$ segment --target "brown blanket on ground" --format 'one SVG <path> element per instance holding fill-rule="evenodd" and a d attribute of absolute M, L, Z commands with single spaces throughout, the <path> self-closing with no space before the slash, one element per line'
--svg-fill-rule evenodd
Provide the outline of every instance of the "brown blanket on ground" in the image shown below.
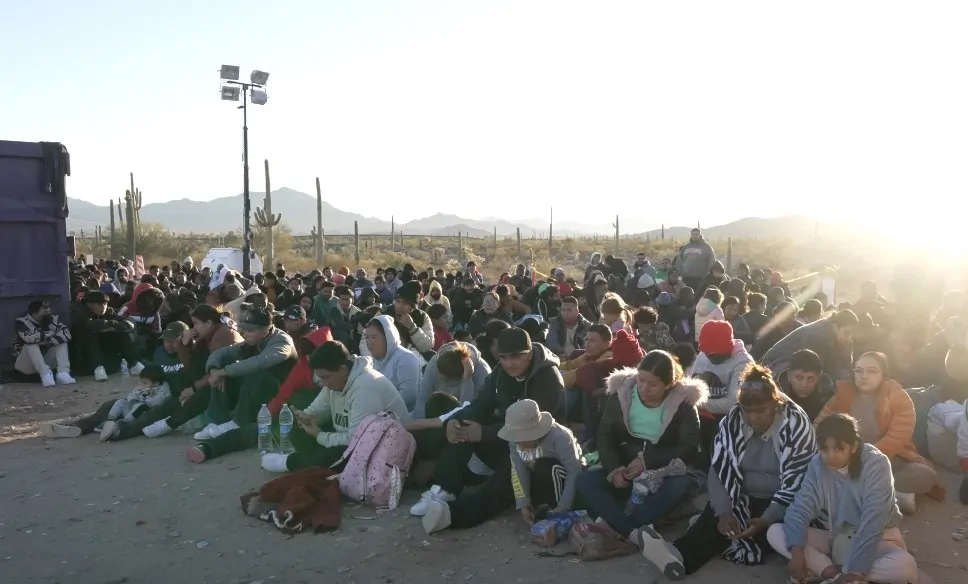
<path fill-rule="evenodd" d="M 331 468 L 311 467 L 294 472 L 273 480 L 262 486 L 260 490 L 245 494 L 240 497 L 243 512 L 273 524 L 281 531 L 288 534 L 293 534 L 305 531 L 320 532 L 334 531 L 340 527 L 340 494 L 338 481 L 328 479 L 336 474 Z"/>

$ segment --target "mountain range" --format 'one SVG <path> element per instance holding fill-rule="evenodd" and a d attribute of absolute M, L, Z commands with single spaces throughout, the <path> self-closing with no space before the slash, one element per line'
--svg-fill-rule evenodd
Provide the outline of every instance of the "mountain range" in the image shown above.
<path fill-rule="evenodd" d="M 186 199 L 144 204 L 141 210 L 142 223 L 158 223 L 176 233 L 224 233 L 241 230 L 241 212 L 244 197 L 240 194 L 206 201 L 197 201 Z M 398 234 L 455 235 L 459 232 L 470 237 L 492 237 L 496 229 L 498 236 L 514 236 L 519 228 L 523 237 L 530 237 L 535 234 L 547 235 L 548 222 L 539 218 L 514 221 L 496 218 L 470 219 L 448 214 L 438 213 L 427 217 L 393 225 Z M 746 218 L 723 225 L 702 229 L 707 237 L 746 237 L 769 238 L 825 231 L 833 225 L 802 216 L 791 216 L 770 219 Z M 272 191 L 272 212 L 282 214 L 282 221 L 296 234 L 309 234 L 316 224 L 316 197 L 286 187 Z M 324 200 L 322 204 L 323 226 L 327 234 L 351 234 L 357 221 L 361 234 L 390 234 L 391 222 L 340 210 Z M 99 224 L 104 231 L 110 226 L 110 207 L 96 205 L 79 199 L 69 199 L 68 230 L 79 234 L 81 230 L 91 233 Z M 554 225 L 554 236 L 569 236 L 613 233 L 611 225 L 588 225 L 571 222 L 561 222 Z M 691 227 L 671 226 L 665 229 L 665 237 L 687 238 Z M 264 192 L 252 192 L 251 199 L 254 226 L 254 210 L 263 204 Z M 622 234 L 635 231 L 635 222 L 622 222 Z M 661 229 L 637 233 L 642 236 L 660 237 Z"/>

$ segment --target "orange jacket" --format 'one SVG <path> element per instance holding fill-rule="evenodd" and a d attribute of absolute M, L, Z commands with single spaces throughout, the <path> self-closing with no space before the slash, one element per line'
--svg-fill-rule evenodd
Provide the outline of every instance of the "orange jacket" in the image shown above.
<path fill-rule="evenodd" d="M 919 454 L 912 440 L 915 428 L 916 418 L 915 408 L 912 400 L 900 384 L 892 379 L 884 380 L 877 397 L 877 426 L 883 436 L 873 445 L 890 458 L 897 456 L 911 462 L 927 462 Z M 838 381 L 835 394 L 827 403 L 814 422 L 815 426 L 828 415 L 837 413 L 850 414 L 857 389 L 852 381 Z"/>

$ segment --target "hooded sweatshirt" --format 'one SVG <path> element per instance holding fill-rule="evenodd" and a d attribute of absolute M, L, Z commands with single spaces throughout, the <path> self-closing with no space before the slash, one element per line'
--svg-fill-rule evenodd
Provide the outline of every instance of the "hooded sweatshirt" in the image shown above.
<path fill-rule="evenodd" d="M 641 456 L 647 469 L 657 469 L 665 466 L 677 458 L 688 464 L 695 464 L 698 460 L 700 449 L 700 424 L 697 408 L 705 404 L 709 394 L 706 384 L 699 379 L 685 378 L 669 390 L 661 406 L 662 433 L 657 440 L 652 441 L 633 433 L 629 425 L 629 413 L 633 405 L 633 400 L 640 400 L 637 389 L 637 370 L 633 368 L 623 368 L 611 374 L 606 383 L 608 399 L 599 427 L 597 441 L 601 464 L 606 473 L 610 475 L 617 469 L 625 466 L 634 458 Z"/>
<path fill-rule="evenodd" d="M 737 401 L 741 374 L 754 360 L 746 350 L 743 342 L 734 338 L 732 353 L 728 356 L 710 356 L 701 352 L 697 357 L 693 370 L 693 375 L 706 383 L 709 390 L 709 399 L 702 408 L 707 412 L 719 416 L 724 416 Z"/>
<path fill-rule="evenodd" d="M 450 299 L 444 294 L 443 289 L 439 281 L 435 280 L 430 280 L 428 293 L 424 296 L 423 300 L 428 307 L 435 304 L 440 304 L 444 305 L 448 312 L 451 312 L 451 308 Z M 439 299 L 434 299 L 432 295 L 436 290 L 440 295 Z"/>
<path fill-rule="evenodd" d="M 540 343 L 532 343 L 532 356 L 529 370 L 520 378 L 515 378 L 506 373 L 499 363 L 487 377 L 478 397 L 467 407 L 458 412 L 453 419 L 472 421 L 482 424 L 484 435 L 495 440 L 497 432 L 504 423 L 507 408 L 521 399 L 531 399 L 538 403 L 540 411 L 550 412 L 558 418 L 559 408 L 563 404 L 564 385 L 558 367 L 560 359 Z"/>
<path fill-rule="evenodd" d="M 538 457 L 556 460 L 564 467 L 566 474 L 563 487 L 556 507 L 552 512 L 562 512 L 570 510 L 574 504 L 577 479 L 583 470 L 581 459 L 581 449 L 571 430 L 555 422 L 547 434 L 538 441 Z M 512 475 L 511 479 L 517 509 L 533 506 L 530 498 L 531 488 L 531 470 L 533 463 L 527 463 L 521 457 L 515 444 L 511 446 Z"/>
<path fill-rule="evenodd" d="M 421 363 L 419 358 L 412 352 L 401 346 L 399 333 L 391 317 L 384 315 L 374 316 L 373 321 L 378 322 L 383 329 L 386 340 L 386 355 L 381 359 L 373 358 L 373 367 L 391 382 L 398 390 L 408 410 L 415 406 L 421 374 Z"/>
<path fill-rule="evenodd" d="M 289 374 L 283 363 L 296 361 L 297 355 L 296 349 L 290 336 L 286 332 L 274 327 L 270 327 L 270 332 L 259 345 L 252 347 L 243 342 L 218 349 L 211 353 L 206 363 L 206 370 L 215 369 L 225 363 L 224 369 L 226 377 L 233 378 L 243 377 L 264 370 L 281 371 L 285 368 L 285 377 Z M 251 352 L 255 352 L 250 356 L 245 356 Z"/>
<path fill-rule="evenodd" d="M 300 357 L 279 389 L 277 394 L 267 406 L 275 419 L 283 405 L 289 402 L 296 391 L 315 387 L 314 374 L 308 363 L 309 353 Z M 315 328 L 301 337 L 304 338 L 317 348 L 326 342 L 333 340 L 328 326 L 321 328 Z"/>
<path fill-rule="evenodd" d="M 842 559 L 844 573 L 868 574 L 875 561 L 882 555 L 879 550 L 885 530 L 900 526 L 901 515 L 897 506 L 890 459 L 870 444 L 864 443 L 861 447 L 861 473 L 856 479 L 828 467 L 817 453 L 811 460 L 800 488 L 792 504 L 786 510 L 783 523 L 787 547 L 806 546 L 808 529 L 811 522 L 821 517 L 821 511 L 829 506 L 831 532 L 835 534 L 854 529 L 848 556 Z"/>
<path fill-rule="evenodd" d="M 699 240 L 695 242 L 691 241 L 681 246 L 675 259 L 675 266 L 679 271 L 683 278 L 699 279 L 704 278 L 709 274 L 712 267 L 716 260 L 716 256 L 715 252 L 705 239 L 701 235 Z"/>
<path fill-rule="evenodd" d="M 373 368 L 371 358 L 355 356 L 351 358 L 352 363 L 345 386 L 341 392 L 322 387 L 319 394 L 305 411 L 317 419 L 331 422 L 334 432 L 320 432 L 317 436 L 317 443 L 326 448 L 348 446 L 358 426 L 367 416 L 387 412 L 392 413 L 402 422 L 410 420 L 409 414 L 400 394 L 391 382 Z"/>
<path fill-rule="evenodd" d="M 438 392 L 446 393 L 459 399 L 461 403 L 474 401 L 484 386 L 486 380 L 491 371 L 489 365 L 482 359 L 477 347 L 470 343 L 462 343 L 469 351 L 474 370 L 470 379 L 448 380 L 439 375 L 437 369 L 437 361 L 439 356 L 452 351 L 458 346 L 458 342 L 452 342 L 443 346 L 440 350 L 430 361 L 424 371 L 420 383 L 413 415 L 413 419 L 422 419 L 426 417 L 425 408 L 427 401 L 433 393 Z"/>
<path fill-rule="evenodd" d="M 721 307 L 711 300 L 702 297 L 698 302 L 696 306 L 694 333 L 695 342 L 698 342 L 700 330 L 705 323 L 712 320 L 725 321 L 724 313 Z"/>

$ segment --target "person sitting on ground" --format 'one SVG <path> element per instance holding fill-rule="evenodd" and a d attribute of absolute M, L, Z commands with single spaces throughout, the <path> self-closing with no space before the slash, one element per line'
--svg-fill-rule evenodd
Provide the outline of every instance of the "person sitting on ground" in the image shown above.
<path fill-rule="evenodd" d="M 608 395 L 596 442 L 602 468 L 585 472 L 578 480 L 578 493 L 591 514 L 597 516 L 621 536 L 634 542 L 638 539 L 634 531 L 644 525 L 650 525 L 671 512 L 693 492 L 693 480 L 685 473 L 665 476 L 643 502 L 626 512 L 625 505 L 632 493 L 632 482 L 646 471 L 659 471 L 679 459 L 683 471 L 699 462 L 700 444 L 698 408 L 708 397 L 708 390 L 702 381 L 685 377 L 677 360 L 669 353 L 657 350 L 647 354 L 638 365 L 638 369 L 624 368 L 610 375 L 607 382 Z"/>
<path fill-rule="evenodd" d="M 702 297 L 696 304 L 695 315 L 694 337 L 697 342 L 704 324 L 711 321 L 726 321 L 725 315 L 720 305 L 721 305 L 724 299 L 722 291 L 715 287 L 711 287 L 706 289 Z"/>
<path fill-rule="evenodd" d="M 753 349 L 751 354 L 758 362 L 763 360 L 765 354 L 786 337 L 803 326 L 796 318 L 797 314 L 796 304 L 792 301 L 783 301 L 771 312 L 767 311 L 767 319 L 757 334 Z"/>
<path fill-rule="evenodd" d="M 836 381 L 844 380 L 852 378 L 853 352 L 853 334 L 859 323 L 857 316 L 850 310 L 843 310 L 832 316 L 801 327 L 792 332 L 778 342 L 763 355 L 762 363 L 773 371 L 783 371 L 788 368 L 787 364 L 793 353 L 804 348 L 813 350 L 820 358 L 825 372 Z"/>
<path fill-rule="evenodd" d="M 453 338 L 449 332 L 447 320 L 449 313 L 445 305 L 441 303 L 436 303 L 429 306 L 427 310 L 427 314 L 433 324 L 434 338 L 434 345 L 433 349 L 436 353 L 445 345 L 453 341 Z"/>
<path fill-rule="evenodd" d="M 891 376 L 887 356 L 882 353 L 868 352 L 857 360 L 852 381 L 837 382 L 835 395 L 830 399 L 815 420 L 817 425 L 827 416 L 837 413 L 852 415 L 858 422 L 862 438 L 885 454 L 891 461 L 899 506 L 907 515 L 916 512 L 915 496 L 929 494 L 943 501 L 943 490 L 940 486 L 938 474 L 918 452 L 913 441 L 916 419 L 914 404 L 909 395 Z"/>
<path fill-rule="evenodd" d="M 709 389 L 709 398 L 700 408 L 700 417 L 702 424 L 702 448 L 707 458 L 711 453 L 711 446 L 721 420 L 737 402 L 741 378 L 748 365 L 754 362 L 742 341 L 733 338 L 731 325 L 725 321 L 709 321 L 704 325 L 699 338 L 699 354 L 693 367 L 692 375 L 704 381 Z"/>
<path fill-rule="evenodd" d="M 140 384 L 124 398 L 115 400 L 104 421 L 100 435 L 100 441 L 105 442 L 117 436 L 120 432 L 120 424 L 134 424 L 136 418 L 150 409 L 161 406 L 171 397 L 171 389 L 167 382 L 165 373 L 161 366 L 152 364 L 145 367 L 140 374 Z"/>
<path fill-rule="evenodd" d="M 824 314 L 824 305 L 818 300 L 813 298 L 806 301 L 798 314 L 798 320 L 805 325 L 815 322 L 823 318 Z"/>
<path fill-rule="evenodd" d="M 814 352 L 808 349 L 801 349 L 793 354 L 789 362 L 787 371 L 773 373 L 782 392 L 802 408 L 812 420 L 816 418 L 834 394 L 834 381 L 824 374 L 819 356 Z"/>
<path fill-rule="evenodd" d="M 354 293 L 348 286 L 340 285 L 334 291 L 334 296 L 337 300 L 336 306 L 330 307 L 327 322 L 330 327 L 333 337 L 347 346 L 353 346 L 353 319 L 361 310 L 354 305 Z"/>
<path fill-rule="evenodd" d="M 256 447 L 258 432 L 256 420 L 261 405 L 267 403 L 276 395 L 281 384 L 286 378 L 298 359 L 297 351 L 290 336 L 272 325 L 272 315 L 265 309 L 255 308 L 248 312 L 245 321 L 239 324 L 244 341 L 212 352 L 205 365 L 211 390 L 206 411 L 211 422 L 194 436 L 199 443 L 185 452 L 189 461 L 199 463 L 232 452 Z"/>
<path fill-rule="evenodd" d="M 318 381 L 319 393 L 305 410 L 293 409 L 294 418 L 297 423 L 292 429 L 291 440 L 295 450 L 292 454 L 268 453 L 262 456 L 262 468 L 271 472 L 286 472 L 314 466 L 328 467 L 340 459 L 349 445 L 358 426 L 367 416 L 387 412 L 391 413 L 402 423 L 409 421 L 409 414 L 400 394 L 390 381 L 373 368 L 371 358 L 352 355 L 344 345 L 337 341 L 328 341 L 316 348 L 310 356 L 308 363 Z"/>
<path fill-rule="evenodd" d="M 623 330 L 634 334 L 633 312 L 631 308 L 623 301 L 621 297 L 613 293 L 608 293 L 602 303 L 601 308 L 602 317 L 601 322 L 610 328 L 613 334 Z"/>
<path fill-rule="evenodd" d="M 367 351 L 373 360 L 373 368 L 389 380 L 397 388 L 409 411 L 415 406 L 421 374 L 421 359 L 414 353 L 401 346 L 399 332 L 391 317 L 384 315 L 372 317 L 366 327 L 364 337 Z"/>
<path fill-rule="evenodd" d="M 512 315 L 508 312 L 502 312 L 500 309 L 500 300 L 497 294 L 493 291 L 485 294 L 482 301 L 482 307 L 473 314 L 468 324 L 467 329 L 475 338 L 485 332 L 485 328 L 488 323 L 493 320 L 500 320 L 512 325 Z"/>
<path fill-rule="evenodd" d="M 411 280 L 400 287 L 395 295 L 393 305 L 383 309 L 382 314 L 392 318 L 399 334 L 401 346 L 422 356 L 426 360 L 432 356 L 434 341 L 433 325 L 427 313 L 417 308 L 422 292 L 421 283 Z M 367 355 L 366 350 L 361 350 L 362 355 Z"/>
<path fill-rule="evenodd" d="M 766 307 L 766 296 L 761 293 L 753 293 L 748 295 L 747 300 L 747 309 L 746 313 L 742 315 L 745 322 L 750 331 L 750 337 L 749 344 L 755 346 L 760 332 L 770 319 L 765 313 Z"/>
<path fill-rule="evenodd" d="M 168 404 L 170 410 L 144 427 L 142 431 L 144 435 L 153 438 L 165 435 L 204 413 L 208 406 L 211 390 L 208 373 L 205 366 L 211 352 L 243 342 L 243 338 L 236 330 L 236 323 L 210 305 L 204 304 L 196 307 L 192 313 L 193 328 L 182 332 L 180 342 L 175 342 L 173 330 L 163 333 L 163 346 L 168 353 L 177 353 L 184 367 L 181 374 L 182 383 L 172 384 L 173 394 L 177 396 L 177 400 Z M 149 411 L 143 418 L 152 418 L 157 411 L 160 415 L 162 408 Z M 127 438 L 126 433 L 129 427 L 123 427 L 119 439 Z"/>
<path fill-rule="evenodd" d="M 862 439 L 856 420 L 844 414 L 834 414 L 824 419 L 816 429 L 820 452 L 812 459 L 794 502 L 787 510 L 783 522 L 772 525 L 767 532 L 768 541 L 776 551 L 790 560 L 788 570 L 791 580 L 806 582 L 810 577 L 837 582 L 874 582 L 886 584 L 907 584 L 919 581 L 915 558 L 908 552 L 900 528 L 902 516 L 897 507 L 889 458 Z M 810 526 L 816 520 L 832 523 L 828 530 Z"/>
<path fill-rule="evenodd" d="M 579 313 L 579 300 L 572 296 L 567 296 L 561 299 L 561 311 L 560 316 L 549 319 L 549 328 L 547 336 L 547 348 L 557 355 L 562 358 L 569 358 L 574 351 L 585 348 L 585 338 L 588 330 L 592 323 Z"/>
<path fill-rule="evenodd" d="M 671 544 L 648 526 L 638 528 L 639 543 L 643 556 L 671 580 L 680 580 L 696 571 L 718 554 L 737 564 L 757 565 L 762 563 L 765 551 L 771 550 L 765 536 L 769 526 L 782 520 L 787 508 L 793 501 L 817 447 L 813 427 L 804 411 L 780 392 L 768 370 L 758 365 L 749 365 L 742 379 L 737 404 L 731 408 L 720 425 L 715 440 L 712 462 L 708 476 L 709 503 L 681 537 Z"/>
<path fill-rule="evenodd" d="M 417 457 L 423 460 L 437 460 L 432 486 L 410 510 L 411 515 L 424 516 L 431 501 L 450 502 L 451 527 L 470 527 L 492 518 L 514 502 L 510 488 L 511 468 L 507 442 L 497 435 L 509 406 L 522 399 L 534 399 L 541 411 L 556 412 L 561 404 L 564 390 L 557 357 L 543 346 L 532 342 L 524 330 L 509 327 L 497 336 L 497 351 L 501 362 L 489 375 L 478 397 L 467 407 L 454 414 L 441 428 L 424 430 L 414 433 L 417 443 Z M 464 488 L 464 470 L 474 454 L 495 473 L 479 494 L 494 504 L 484 508 L 480 507 L 478 497 L 466 498 L 461 496 Z"/>
<path fill-rule="evenodd" d="M 318 327 L 308 319 L 306 310 L 301 305 L 292 305 L 284 311 L 283 321 L 283 325 L 286 332 L 293 339 L 294 345 L 301 338 L 318 330 Z M 332 335 L 330 327 L 322 327 L 327 329 L 327 334 Z"/>
<path fill-rule="evenodd" d="M 507 408 L 505 425 L 498 432 L 498 437 L 510 445 L 511 479 L 504 489 L 512 492 L 516 507 L 529 529 L 541 513 L 559 513 L 571 510 L 575 501 L 576 484 L 582 473 L 581 451 L 573 434 L 568 428 L 557 423 L 549 412 L 541 411 L 535 400 L 523 399 Z M 472 527 L 475 522 L 465 515 L 455 524 L 451 512 L 456 503 L 432 499 L 428 503 L 422 522 L 425 531 L 430 534 L 452 527 Z M 480 520 L 496 515 L 506 506 L 504 493 L 495 488 L 464 496 L 461 503 L 465 509 L 474 502 Z"/>
<path fill-rule="evenodd" d="M 56 384 L 67 385 L 77 383 L 71 375 L 71 369 L 68 344 L 72 338 L 70 329 L 60 321 L 57 315 L 52 313 L 49 303 L 41 300 L 36 300 L 29 303 L 25 315 L 15 320 L 15 337 L 12 348 L 12 356 L 15 360 L 14 367 L 17 371 L 26 375 L 39 374 L 43 387 L 51 387 Z"/>
<path fill-rule="evenodd" d="M 724 320 L 732 325 L 734 338 L 742 341 L 745 345 L 752 346 L 752 333 L 744 317 L 745 308 L 739 298 L 732 296 L 728 296 L 723 301 L 721 307 L 724 314 Z"/>
<path fill-rule="evenodd" d="M 475 400 L 484 386 L 491 369 L 481 357 L 480 352 L 473 344 L 462 342 L 453 342 L 443 346 L 429 362 L 422 375 L 412 418 L 417 419 L 432 417 L 427 411 L 427 402 L 434 393 L 443 393 L 454 396 L 460 403 L 471 402 Z"/>
<path fill-rule="evenodd" d="M 93 370 L 96 381 L 105 381 L 109 378 L 105 368 L 109 356 L 121 358 L 111 360 L 112 367 L 122 359 L 127 361 L 132 375 L 139 375 L 143 366 L 130 335 L 132 325 L 109 309 L 106 297 L 100 291 L 92 291 L 86 295 L 83 302 L 73 305 L 71 315 L 71 338 L 78 348 L 87 366 Z"/>
<path fill-rule="evenodd" d="M 606 324 L 595 324 L 590 326 L 585 338 L 585 349 L 576 350 L 568 360 L 562 361 L 559 367 L 566 390 L 580 391 L 576 386 L 578 369 L 584 365 L 611 359 L 613 354 L 610 349 L 613 337 L 611 329 Z M 575 404 L 580 393 L 570 393 L 572 397 L 571 404 Z"/>
<path fill-rule="evenodd" d="M 663 322 L 659 322 L 658 313 L 653 307 L 644 306 L 637 309 L 633 315 L 633 321 L 636 331 L 637 339 L 643 351 L 647 353 L 656 350 L 670 350 L 675 343 L 669 325 Z"/>

